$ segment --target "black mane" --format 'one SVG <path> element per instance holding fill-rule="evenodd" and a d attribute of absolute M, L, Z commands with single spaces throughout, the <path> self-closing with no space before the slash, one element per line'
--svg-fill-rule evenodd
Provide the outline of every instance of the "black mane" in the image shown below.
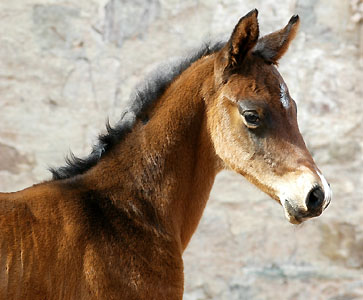
<path fill-rule="evenodd" d="M 99 136 L 98 141 L 93 147 L 91 152 L 86 158 L 78 158 L 72 152 L 66 159 L 66 166 L 55 168 L 50 168 L 54 180 L 66 179 L 78 175 L 82 174 L 97 164 L 102 157 L 102 155 L 123 139 L 125 135 L 131 131 L 137 119 L 147 110 L 149 106 L 161 96 L 169 85 L 173 82 L 173 80 L 189 67 L 193 63 L 202 57 L 218 51 L 224 46 L 225 42 L 219 42 L 215 43 L 206 43 L 196 51 L 181 60 L 164 65 L 151 74 L 149 78 L 137 88 L 131 97 L 129 106 L 124 111 L 118 123 L 112 128 L 108 122 L 106 125 L 107 133 Z"/>

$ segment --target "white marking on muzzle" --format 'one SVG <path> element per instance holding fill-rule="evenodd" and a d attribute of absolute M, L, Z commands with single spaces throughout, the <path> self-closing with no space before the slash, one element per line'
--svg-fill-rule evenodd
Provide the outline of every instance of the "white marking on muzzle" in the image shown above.
<path fill-rule="evenodd" d="M 282 205 L 285 207 L 285 201 L 288 200 L 291 205 L 295 208 L 300 210 L 307 211 L 306 201 L 306 196 L 310 191 L 316 180 L 311 171 L 306 171 L 296 176 L 291 176 L 284 184 L 280 183 L 275 189 L 279 191 L 278 196 Z"/>
<path fill-rule="evenodd" d="M 323 175 L 317 170 L 317 173 L 320 178 L 321 181 L 323 186 L 324 194 L 324 205 L 323 209 L 325 210 L 330 203 L 332 196 L 332 191 L 327 181 Z"/>

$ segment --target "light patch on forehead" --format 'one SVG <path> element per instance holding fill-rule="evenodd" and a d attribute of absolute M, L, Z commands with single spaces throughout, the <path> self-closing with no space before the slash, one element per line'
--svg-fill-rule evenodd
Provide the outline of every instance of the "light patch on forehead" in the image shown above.
<path fill-rule="evenodd" d="M 280 86 L 280 100 L 282 104 L 285 109 L 288 109 L 290 104 L 288 94 L 286 85 L 283 83 L 281 83 Z"/>

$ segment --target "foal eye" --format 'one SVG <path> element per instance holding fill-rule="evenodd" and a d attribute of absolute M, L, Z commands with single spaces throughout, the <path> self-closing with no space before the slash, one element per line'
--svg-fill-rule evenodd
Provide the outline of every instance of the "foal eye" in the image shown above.
<path fill-rule="evenodd" d="M 245 125 L 249 128 L 256 128 L 259 126 L 260 122 L 260 117 L 257 111 L 244 111 L 242 114 L 243 118 L 244 116 L 244 121 Z"/>

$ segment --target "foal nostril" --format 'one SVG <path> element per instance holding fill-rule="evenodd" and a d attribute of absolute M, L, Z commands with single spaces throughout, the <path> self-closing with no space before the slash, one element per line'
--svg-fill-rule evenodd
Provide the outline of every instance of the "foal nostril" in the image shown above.
<path fill-rule="evenodd" d="M 306 200 L 306 204 L 309 211 L 313 211 L 317 210 L 321 208 L 324 200 L 324 193 L 321 187 L 314 187 L 309 193 Z"/>

